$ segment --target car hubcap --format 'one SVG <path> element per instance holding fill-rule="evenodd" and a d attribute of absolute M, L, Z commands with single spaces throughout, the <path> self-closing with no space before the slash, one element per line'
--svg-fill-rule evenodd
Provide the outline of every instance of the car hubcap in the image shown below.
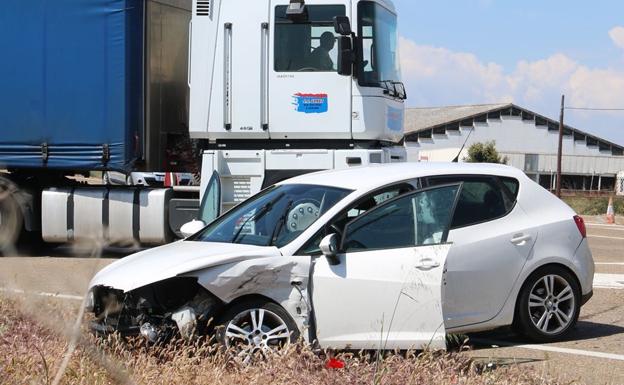
<path fill-rule="evenodd" d="M 538 280 L 531 290 L 528 305 L 530 317 L 535 327 L 545 334 L 556 334 L 567 328 L 572 321 L 573 316 L 575 309 L 575 301 L 573 289 L 569 283 L 563 277 L 556 275 L 547 275 Z"/>
<path fill-rule="evenodd" d="M 255 353 L 259 352 L 264 355 L 284 346 L 290 342 L 290 332 L 285 322 L 277 314 L 265 309 L 252 309 L 240 313 L 231 321 L 227 325 L 225 331 L 225 347 L 234 349 L 239 357 L 243 359 L 243 362 L 247 363 Z"/>

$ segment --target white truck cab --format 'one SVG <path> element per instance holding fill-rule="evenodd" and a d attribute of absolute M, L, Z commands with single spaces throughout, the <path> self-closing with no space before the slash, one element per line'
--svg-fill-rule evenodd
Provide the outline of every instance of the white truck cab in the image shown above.
<path fill-rule="evenodd" d="M 306 172 L 406 160 L 405 149 L 399 145 L 403 138 L 405 88 L 401 82 L 398 55 L 397 15 L 390 1 L 324 0 L 194 0 L 190 34 L 190 117 L 189 128 L 191 137 L 206 141 L 202 165 L 202 193 L 206 190 L 211 173 L 218 171 L 221 180 L 223 209 L 227 209 L 269 185 Z"/>

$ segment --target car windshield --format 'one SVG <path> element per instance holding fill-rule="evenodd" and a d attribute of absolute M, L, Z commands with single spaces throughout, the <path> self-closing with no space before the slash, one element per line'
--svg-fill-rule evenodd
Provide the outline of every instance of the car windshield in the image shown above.
<path fill-rule="evenodd" d="M 287 184 L 272 187 L 236 207 L 189 239 L 195 241 L 247 244 L 251 245 L 282 247 L 296 238 L 329 209 L 353 191 L 325 186 L 294 184 Z"/>
<path fill-rule="evenodd" d="M 400 82 L 400 69 L 398 57 L 398 45 L 397 16 L 382 6 L 373 2 L 361 2 L 358 6 L 358 15 L 359 35 L 362 39 L 362 68 L 360 78 L 360 84 L 364 86 L 381 87 L 386 82 Z"/>

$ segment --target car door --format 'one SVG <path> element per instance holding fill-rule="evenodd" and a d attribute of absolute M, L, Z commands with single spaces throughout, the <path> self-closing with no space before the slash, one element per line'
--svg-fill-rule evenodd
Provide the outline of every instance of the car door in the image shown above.
<path fill-rule="evenodd" d="M 501 310 L 508 299 L 513 287 L 529 257 L 538 234 L 536 228 L 519 205 L 515 204 L 518 187 L 518 181 L 511 179 L 502 183 L 498 177 L 484 176 L 462 176 L 454 177 L 429 178 L 429 185 L 462 181 L 463 185 L 458 201 L 448 239 L 454 246 L 447 257 L 447 273 L 444 297 L 444 311 L 447 329 L 484 322 L 493 319 Z"/>
<path fill-rule="evenodd" d="M 220 216 L 221 210 L 221 187 L 220 176 L 218 172 L 214 171 L 210 179 L 207 184 L 203 194 L 202 195 L 200 206 L 197 218 L 205 224 L 209 224 L 210 223 Z"/>
<path fill-rule="evenodd" d="M 446 242 L 454 205 L 461 185 L 455 184 L 408 193 L 386 202 L 351 221 L 345 228 L 340 253 L 336 256 L 340 263 L 333 265 L 324 256 L 315 259 L 311 292 L 315 318 L 316 333 L 319 344 L 324 348 L 376 349 L 445 348 L 445 331 L 443 322 L 441 289 L 445 260 L 450 247 Z"/>

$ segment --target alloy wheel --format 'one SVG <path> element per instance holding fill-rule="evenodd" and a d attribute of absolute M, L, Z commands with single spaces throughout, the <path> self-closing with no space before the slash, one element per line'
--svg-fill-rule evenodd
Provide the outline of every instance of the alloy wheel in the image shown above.
<path fill-rule="evenodd" d="M 253 308 L 255 309 L 246 310 L 238 314 L 225 326 L 224 341 L 226 348 L 234 349 L 238 357 L 242 359 L 244 363 L 248 363 L 257 352 L 265 356 L 269 353 L 273 352 L 277 349 L 286 345 L 290 342 L 291 332 L 286 323 L 280 316 L 269 310 L 261 308 Z"/>
<path fill-rule="evenodd" d="M 528 309 L 530 318 L 534 326 L 544 334 L 553 335 L 559 333 L 570 325 L 574 318 L 575 306 L 575 298 L 573 288 L 567 280 L 560 276 L 555 274 L 545 275 L 534 284 L 529 294 Z"/>

